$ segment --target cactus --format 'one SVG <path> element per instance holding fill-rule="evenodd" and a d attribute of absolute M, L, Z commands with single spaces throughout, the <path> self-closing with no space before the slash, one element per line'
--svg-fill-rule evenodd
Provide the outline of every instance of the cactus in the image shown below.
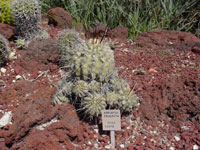
<path fill-rule="evenodd" d="M 82 80 L 96 80 L 101 82 L 109 80 L 109 78 L 111 75 L 114 69 L 115 64 L 114 63 L 114 55 L 108 44 L 104 43 L 100 43 L 98 40 L 96 43 L 94 41 L 90 40 L 87 42 L 80 38 L 79 34 L 76 31 L 72 30 L 65 30 L 59 34 L 58 42 L 59 56 L 59 62 L 60 66 L 66 68 L 67 71 L 72 71 L 72 72 L 75 76 L 80 78 Z"/>
<path fill-rule="evenodd" d="M 71 68 L 74 72 L 76 76 L 81 78 L 83 80 L 94 80 L 102 82 L 107 81 L 108 81 L 113 72 L 115 65 L 114 60 L 114 56 L 113 52 L 107 44 L 95 43 L 94 43 L 90 41 L 86 44 L 81 47 L 84 50 L 77 51 L 74 55 L 73 53 L 72 59 Z"/>
<path fill-rule="evenodd" d="M 119 94 L 115 92 L 107 91 L 106 94 L 106 100 L 107 104 L 111 107 L 116 107 L 118 103 L 119 95 Z"/>
<path fill-rule="evenodd" d="M 73 92 L 75 95 L 81 98 L 82 98 L 88 95 L 89 89 L 89 87 L 87 82 L 83 80 L 78 80 L 78 81 L 74 83 Z"/>
<path fill-rule="evenodd" d="M 85 43 L 85 41 L 84 40 L 80 38 L 79 33 L 78 34 L 75 30 L 67 29 L 62 31 L 61 31 L 58 36 L 57 42 L 59 54 L 59 64 L 62 68 L 63 66 L 67 67 L 71 60 L 72 55 L 76 52 L 75 51 L 81 50 L 80 49 L 81 45 Z"/>
<path fill-rule="evenodd" d="M 106 101 L 104 97 L 101 94 L 95 93 L 91 94 L 88 95 L 88 96 L 84 98 L 83 105 L 83 109 L 84 109 L 86 114 L 90 115 L 92 117 L 97 117 L 101 112 L 102 109 L 103 111 L 106 107 Z"/>
<path fill-rule="evenodd" d="M 66 94 L 65 96 L 62 91 L 57 91 L 56 94 L 53 95 L 52 100 L 52 104 L 56 104 L 69 103 L 70 101 L 70 100 L 67 96 L 66 98 Z"/>
<path fill-rule="evenodd" d="M 40 6 L 38 0 L 14 0 L 11 4 L 13 14 L 14 18 L 15 28 L 15 33 L 18 39 L 33 39 L 37 34 L 39 30 L 38 26 L 39 20 L 41 17 L 41 13 Z"/>
<path fill-rule="evenodd" d="M 52 99 L 52 103 L 55 104 L 69 103 L 70 101 L 71 100 L 67 97 L 70 97 L 72 93 L 72 91 L 73 83 L 71 82 L 69 82 L 64 79 L 62 80 L 58 83 L 58 85 L 56 95 L 55 93 Z"/>
<path fill-rule="evenodd" d="M 100 85 L 101 87 L 100 83 L 94 80 L 92 80 L 89 84 L 89 90 L 92 92 L 97 92 L 101 90 L 101 89 Z"/>
<path fill-rule="evenodd" d="M 132 109 L 138 105 L 139 98 L 138 97 L 129 86 L 129 84 L 124 80 L 118 77 L 116 77 L 111 80 L 110 79 L 112 90 L 119 94 L 118 99 L 118 107 L 123 111 L 127 111 L 125 112 L 130 111 L 128 112 L 132 111 Z"/>
<path fill-rule="evenodd" d="M 135 106 L 136 107 L 138 104 L 139 99 L 138 96 L 129 88 L 127 89 L 123 89 L 125 90 L 120 91 L 119 102 L 119 108 L 123 111 L 127 112 L 131 112 Z"/>
<path fill-rule="evenodd" d="M 11 1 L 13 0 L 0 0 L 0 22 L 5 23 L 12 25 L 13 22 L 13 18 L 11 6 Z"/>
<path fill-rule="evenodd" d="M 6 64 L 9 58 L 10 53 L 10 49 L 8 45 L 7 41 L 1 34 L 0 36 L 0 66 L 2 66 Z"/>

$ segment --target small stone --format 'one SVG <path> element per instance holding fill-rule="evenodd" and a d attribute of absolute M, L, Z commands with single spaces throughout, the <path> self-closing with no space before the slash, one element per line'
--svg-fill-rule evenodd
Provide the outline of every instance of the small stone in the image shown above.
<path fill-rule="evenodd" d="M 88 145 L 91 145 L 92 144 L 91 141 L 88 141 Z"/>
<path fill-rule="evenodd" d="M 199 150 L 199 146 L 197 145 L 193 145 L 193 150 Z"/>
<path fill-rule="evenodd" d="M 98 133 L 100 131 L 98 129 L 94 129 L 95 133 Z"/>
<path fill-rule="evenodd" d="M 5 68 L 1 68 L 1 72 L 5 74 L 6 70 Z"/>
<path fill-rule="evenodd" d="M 16 80 L 18 80 L 22 78 L 20 75 L 17 75 L 16 78 Z"/>
<path fill-rule="evenodd" d="M 17 81 L 15 80 L 11 81 L 14 83 Z"/>
<path fill-rule="evenodd" d="M 99 147 L 97 143 L 95 143 L 94 146 L 97 150 Z"/>
<path fill-rule="evenodd" d="M 120 144 L 121 149 L 122 148 L 125 148 L 125 145 L 124 144 Z"/>
<path fill-rule="evenodd" d="M 175 150 L 175 148 L 174 147 L 170 147 L 169 150 Z"/>
<path fill-rule="evenodd" d="M 187 126 L 182 126 L 181 128 L 185 130 L 189 130 L 191 128 Z"/>
<path fill-rule="evenodd" d="M 16 59 L 15 54 L 15 52 L 11 52 L 9 56 L 10 59 Z"/>
<path fill-rule="evenodd" d="M 128 150 L 133 150 L 134 149 L 134 145 L 132 144 L 128 146 Z"/>
<path fill-rule="evenodd" d="M 10 110 L 9 112 L 5 112 L 5 113 L 1 119 L 0 120 L 0 128 L 1 128 L 7 125 L 8 124 L 12 124 L 11 119 L 12 121 L 12 113 Z"/>
<path fill-rule="evenodd" d="M 111 149 L 111 145 L 107 145 L 106 144 L 105 149 Z"/>
<path fill-rule="evenodd" d="M 177 141 L 180 141 L 180 137 L 176 136 L 173 138 Z"/>

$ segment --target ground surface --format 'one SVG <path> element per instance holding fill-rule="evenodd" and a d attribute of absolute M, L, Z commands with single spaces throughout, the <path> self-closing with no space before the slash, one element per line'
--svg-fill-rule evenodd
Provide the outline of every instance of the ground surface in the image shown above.
<path fill-rule="evenodd" d="M 116 149 L 121 150 L 125 149 L 132 150 L 167 150 L 198 150 L 200 147 L 200 39 L 189 33 L 161 30 L 157 30 L 149 33 L 144 33 L 133 39 L 125 39 L 126 36 L 118 37 L 112 36 L 111 45 L 115 55 L 115 63 L 121 77 L 127 80 L 134 89 L 140 98 L 140 106 L 134 110 L 129 116 L 122 116 L 122 131 L 116 131 Z M 79 119 L 73 105 L 65 104 L 54 106 L 50 104 L 51 97 L 55 92 L 57 83 L 62 76 L 62 72 L 56 64 L 57 59 L 56 38 L 58 31 L 61 30 L 51 26 L 45 26 L 51 36 L 51 40 L 37 41 L 31 43 L 27 50 L 18 50 L 13 42 L 9 42 L 11 47 L 16 50 L 15 54 L 9 63 L 5 66 L 0 68 L 0 119 L 3 115 L 3 112 L 13 111 L 12 124 L 5 126 L 0 129 L 0 149 L 5 150 L 9 149 L 14 150 L 31 150 L 35 149 L 39 150 L 56 150 L 109 149 L 109 133 L 102 131 L 101 126 L 93 125 Z"/>

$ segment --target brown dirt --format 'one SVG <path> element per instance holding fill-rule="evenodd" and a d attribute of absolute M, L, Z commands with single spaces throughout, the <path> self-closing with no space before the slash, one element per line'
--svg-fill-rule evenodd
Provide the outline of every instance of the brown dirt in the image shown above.
<path fill-rule="evenodd" d="M 200 60 L 200 39 L 189 33 L 175 31 L 157 30 L 148 33 L 144 33 L 133 39 L 130 40 L 123 38 L 127 35 L 122 35 L 122 39 L 113 37 L 120 37 L 116 32 L 112 32 L 112 40 L 110 41 L 115 55 L 115 60 L 120 76 L 128 81 L 131 87 L 133 87 L 140 99 L 140 106 L 133 110 L 133 113 L 127 116 L 122 116 L 122 130 L 116 132 L 116 149 L 121 150 L 156 150 L 176 149 L 179 150 L 191 150 L 200 145 Z M 57 52 L 55 42 L 59 29 L 47 26 L 48 31 L 51 36 L 51 41 L 35 41 L 24 51 L 16 50 L 17 59 L 12 59 L 8 64 L 0 69 L 5 68 L 6 72 L 0 74 L 0 110 L 7 111 L 12 111 L 13 115 L 12 124 L 6 126 L 0 129 L 0 149 L 5 150 L 25 150 L 29 149 L 60 150 L 105 149 L 109 144 L 109 133 L 102 131 L 101 126 L 92 125 L 79 119 L 73 106 L 65 104 L 54 106 L 50 103 L 52 95 L 55 93 L 57 83 L 61 78 L 60 70 L 56 63 L 57 57 Z M 123 29 L 117 33 L 124 33 L 124 28 L 118 28 L 118 30 Z M 22 78 L 16 78 L 19 74 Z M 3 117 L 1 112 L 0 117 Z"/>

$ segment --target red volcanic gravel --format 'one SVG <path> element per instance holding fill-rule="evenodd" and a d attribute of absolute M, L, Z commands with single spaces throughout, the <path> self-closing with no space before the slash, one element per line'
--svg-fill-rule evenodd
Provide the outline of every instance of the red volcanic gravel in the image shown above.
<path fill-rule="evenodd" d="M 116 149 L 121 150 L 196 150 L 200 149 L 200 55 L 200 39 L 189 33 L 174 31 L 160 30 L 144 33 L 133 39 L 125 39 L 126 35 L 121 38 L 110 30 L 111 39 L 108 35 L 105 40 L 109 41 L 114 53 L 116 66 L 120 76 L 126 80 L 134 90 L 140 99 L 140 104 L 130 115 L 123 115 L 121 120 L 122 130 L 115 132 L 116 144 Z M 31 43 L 27 50 L 19 51 L 11 41 L 12 49 L 16 49 L 15 58 L 10 60 L 6 66 L 0 68 L 0 119 L 3 115 L 3 112 L 12 111 L 13 114 L 12 123 L 0 129 L 0 150 L 26 150 L 30 149 L 55 150 L 92 150 L 96 149 L 101 150 L 110 149 L 110 141 L 109 132 L 102 131 L 102 123 L 97 124 L 81 120 L 77 115 L 75 108 L 69 104 L 65 104 L 54 106 L 50 103 L 52 95 L 56 92 L 56 86 L 62 75 L 61 70 L 57 65 L 57 58 L 58 56 L 55 42 L 59 29 L 44 24 L 42 28 L 47 28 L 52 40 L 47 41 L 38 41 Z M 118 30 L 122 29 L 121 33 L 125 33 L 123 28 L 118 28 Z M 112 37 L 119 37 L 116 39 Z"/>

